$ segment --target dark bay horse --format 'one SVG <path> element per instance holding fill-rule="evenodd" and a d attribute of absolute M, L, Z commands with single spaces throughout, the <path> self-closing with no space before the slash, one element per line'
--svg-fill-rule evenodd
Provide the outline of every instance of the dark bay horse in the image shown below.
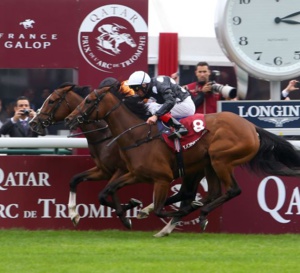
<path fill-rule="evenodd" d="M 228 112 L 223 112 L 205 115 L 206 128 L 208 132 L 193 146 L 184 152 L 184 160 L 186 175 L 180 191 L 180 200 L 193 200 L 200 179 L 206 175 L 209 190 L 216 189 L 217 195 L 206 202 L 201 209 L 200 224 L 204 221 L 210 212 L 241 193 L 240 189 L 233 173 L 234 167 L 242 165 L 257 173 L 262 173 L 281 176 L 300 176 L 300 158 L 296 150 L 288 141 L 254 125 L 238 115 Z M 163 210 L 167 198 L 170 182 L 177 176 L 175 155 L 158 135 L 158 129 L 154 126 L 149 125 L 132 113 L 107 87 L 90 93 L 80 105 L 65 119 L 70 128 L 74 128 L 87 120 L 104 118 L 122 151 L 122 157 L 127 163 L 129 172 L 118 178 L 105 187 L 99 196 L 100 204 L 108 204 L 107 197 L 126 185 L 138 183 L 150 183 L 154 185 L 154 213 L 160 217 L 183 217 L 193 210 L 193 204 L 183 206 L 177 211 L 168 212 Z M 124 213 L 124 209 L 115 203 L 117 215 L 121 217 Z M 220 190 L 223 185 L 224 193 Z"/>
<path fill-rule="evenodd" d="M 78 184 L 85 181 L 90 181 L 113 180 L 122 175 L 128 172 L 125 162 L 121 159 L 119 151 L 118 145 L 115 143 L 107 147 L 107 145 L 112 138 L 111 133 L 105 121 L 94 122 L 90 124 L 81 124 L 80 127 L 86 138 L 88 143 L 88 147 L 91 155 L 94 160 L 96 166 L 90 169 L 76 175 L 70 180 L 70 192 L 68 205 L 70 218 L 75 226 L 79 223 L 80 217 L 76 211 L 76 194 Z M 45 128 L 57 122 L 61 121 L 75 109 L 84 99 L 77 93 L 83 93 L 84 88 L 71 83 L 65 83 L 55 90 L 54 90 L 50 96 L 46 99 L 41 108 L 37 111 L 37 115 L 30 121 L 30 125 L 33 130 L 42 135 L 45 135 Z M 131 199 L 127 207 L 128 208 L 132 208 L 141 204 L 139 201 L 135 199 Z M 125 223 L 123 223 L 126 227 L 130 228 L 131 222 L 126 219 Z M 114 197 L 117 202 L 117 196 Z"/>

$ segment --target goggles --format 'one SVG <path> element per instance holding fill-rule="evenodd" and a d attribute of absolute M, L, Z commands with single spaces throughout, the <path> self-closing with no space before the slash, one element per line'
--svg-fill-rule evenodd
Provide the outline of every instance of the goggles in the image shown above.
<path fill-rule="evenodd" d="M 139 85 L 129 85 L 129 88 L 135 91 L 136 92 L 140 90 L 141 89 L 143 88 Z"/>

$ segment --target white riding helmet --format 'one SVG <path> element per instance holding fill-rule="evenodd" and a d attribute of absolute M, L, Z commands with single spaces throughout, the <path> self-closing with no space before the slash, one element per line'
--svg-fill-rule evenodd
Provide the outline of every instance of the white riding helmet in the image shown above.
<path fill-rule="evenodd" d="M 137 71 L 133 73 L 129 77 L 127 85 L 132 86 L 146 84 L 150 83 L 151 80 L 149 75 L 143 71 Z"/>

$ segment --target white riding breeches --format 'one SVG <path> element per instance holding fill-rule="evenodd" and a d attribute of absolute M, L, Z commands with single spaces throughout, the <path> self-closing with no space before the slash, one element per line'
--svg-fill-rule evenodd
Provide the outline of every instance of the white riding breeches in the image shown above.
<path fill-rule="evenodd" d="M 196 111 L 195 105 L 191 97 L 192 96 L 188 96 L 184 101 L 176 103 L 172 109 L 171 110 L 171 115 L 175 118 L 183 118 L 195 114 L 195 109 Z M 152 114 L 154 114 L 159 110 L 162 105 L 163 104 L 159 104 L 151 99 L 150 97 L 148 101 L 146 104 L 148 106 L 149 110 Z"/>

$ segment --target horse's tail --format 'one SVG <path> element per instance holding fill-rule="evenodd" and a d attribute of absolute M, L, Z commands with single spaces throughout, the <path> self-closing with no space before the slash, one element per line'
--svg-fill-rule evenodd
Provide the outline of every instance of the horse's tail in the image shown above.
<path fill-rule="evenodd" d="M 256 130 L 259 136 L 260 140 L 260 147 L 255 157 L 247 164 L 254 172 L 264 173 L 272 175 L 285 176 L 300 176 L 300 154 L 291 143 L 286 140 L 282 137 L 280 137 L 261 128 L 257 127 L 256 126 Z"/>

